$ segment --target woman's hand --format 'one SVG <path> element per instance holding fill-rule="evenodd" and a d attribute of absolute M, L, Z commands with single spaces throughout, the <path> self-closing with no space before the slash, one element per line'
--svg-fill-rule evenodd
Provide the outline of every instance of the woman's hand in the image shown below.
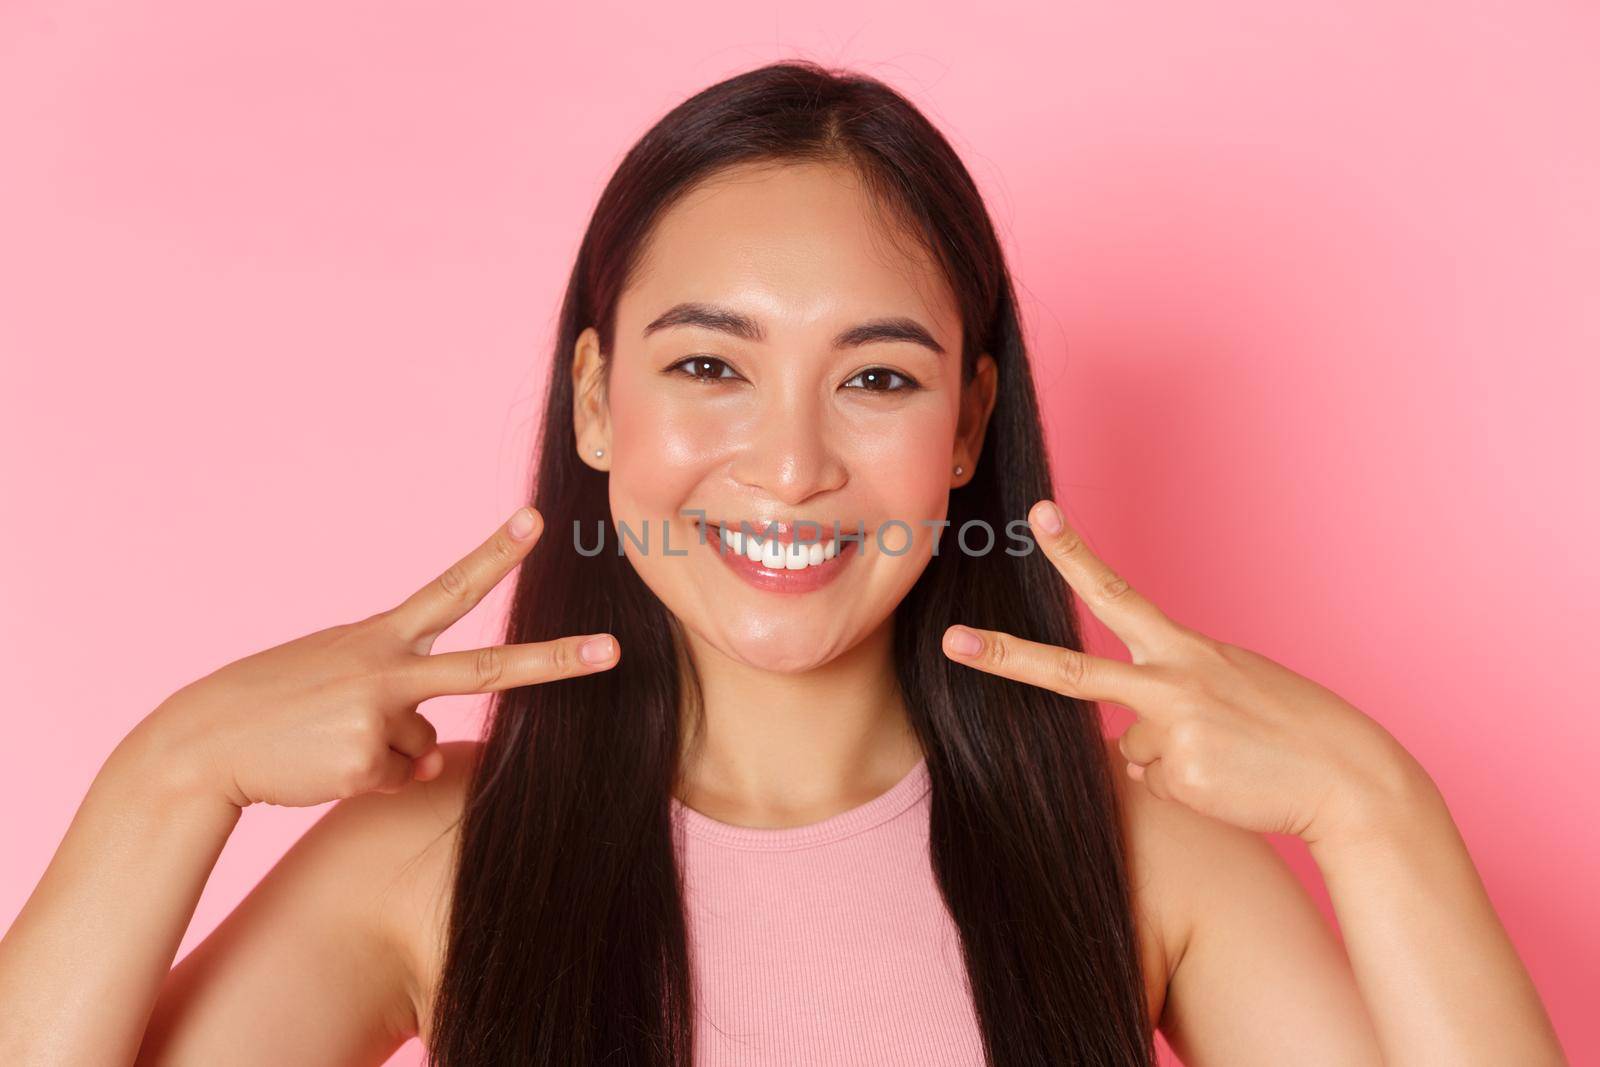
<path fill-rule="evenodd" d="M 947 656 L 979 669 L 1078 698 L 1124 705 L 1138 717 L 1118 741 L 1130 774 L 1161 799 L 1174 799 L 1202 813 L 1254 831 L 1296 835 L 1311 843 L 1331 837 L 1356 838 L 1382 826 L 1388 816 L 1399 814 L 1429 781 L 1419 763 L 1380 725 L 1328 689 L 1255 652 L 1215 640 L 1171 620 L 1092 553 L 1051 501 L 1040 501 L 1028 516 L 1038 544 L 1076 593 L 1131 651 L 1131 664 L 994 632 L 953 625 L 943 637 Z"/>
<path fill-rule="evenodd" d="M 321 630 L 235 661 L 173 693 L 135 730 L 158 738 L 164 764 L 175 763 L 186 789 L 217 790 L 239 807 L 257 802 L 304 807 L 371 791 L 396 792 L 412 779 L 429 780 L 444 767 L 433 725 L 416 710 L 420 702 L 436 696 L 497 691 L 607 669 L 618 660 L 617 642 L 607 634 L 430 655 L 435 638 L 466 614 L 524 558 L 542 533 L 543 519 L 532 507 L 520 509 L 485 542 L 396 607 L 357 622 Z"/>

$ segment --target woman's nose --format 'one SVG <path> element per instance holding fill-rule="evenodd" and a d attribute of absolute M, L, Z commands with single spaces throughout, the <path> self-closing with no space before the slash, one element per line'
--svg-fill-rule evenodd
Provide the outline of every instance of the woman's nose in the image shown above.
<path fill-rule="evenodd" d="M 741 484 L 792 506 L 813 496 L 843 486 L 846 475 L 845 465 L 835 446 L 823 405 L 811 398 L 802 398 L 790 393 L 764 405 L 750 433 L 746 434 L 739 453 L 729 472 Z"/>

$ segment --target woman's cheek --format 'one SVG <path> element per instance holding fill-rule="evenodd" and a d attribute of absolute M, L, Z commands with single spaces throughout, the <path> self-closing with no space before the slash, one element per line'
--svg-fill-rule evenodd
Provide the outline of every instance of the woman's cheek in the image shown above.
<path fill-rule="evenodd" d="M 690 488 L 726 457 L 733 439 L 729 422 L 708 417 L 703 407 L 693 410 L 661 400 L 643 403 L 612 404 L 613 447 L 620 467 L 613 467 L 612 477 L 625 481 L 628 495 L 670 500 Z"/>
<path fill-rule="evenodd" d="M 875 483 L 873 496 L 887 504 L 885 519 L 898 518 L 915 527 L 921 521 L 942 519 L 947 510 L 952 471 L 949 460 L 953 439 L 949 419 L 942 417 L 903 420 L 872 435 L 871 454 L 855 467 L 855 475 L 871 478 Z"/>
<path fill-rule="evenodd" d="M 684 395 L 696 387 L 643 388 L 631 380 L 619 383 L 613 394 L 611 409 L 614 438 L 627 440 L 630 454 L 654 452 L 660 465 L 670 468 L 700 467 L 724 457 L 745 414 L 741 405 L 716 396 Z"/>

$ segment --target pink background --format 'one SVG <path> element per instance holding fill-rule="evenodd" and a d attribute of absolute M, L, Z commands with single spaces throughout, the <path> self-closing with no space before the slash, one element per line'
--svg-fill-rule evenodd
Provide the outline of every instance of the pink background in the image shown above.
<path fill-rule="evenodd" d="M 0 779 L 0 917 L 8 924 L 44 867 L 101 760 L 128 729 L 174 688 L 250 651 L 390 605 L 476 543 L 520 501 L 556 306 L 588 211 L 615 162 L 661 112 L 709 82 L 776 58 L 800 55 L 876 73 L 909 94 L 948 133 L 986 192 L 1021 285 L 1067 513 L 1103 555 L 1177 618 L 1315 676 L 1386 724 L 1437 778 L 1576 1064 L 1600 1059 L 1595 991 L 1596 803 L 1597 388 L 1600 384 L 1600 11 L 1584 3 L 1282 3 L 998 5 L 811 3 L 804 13 L 747 3 L 563 5 L 66 2 L 11 0 L 0 7 L 0 393 L 6 772 Z M 187 952 L 323 809 L 248 811 L 199 905 Z M 440 651 L 491 639 L 499 595 L 441 640 Z M 429 704 L 445 737 L 474 732 L 478 701 Z M 1277 840 L 1327 907 L 1299 841 Z"/>

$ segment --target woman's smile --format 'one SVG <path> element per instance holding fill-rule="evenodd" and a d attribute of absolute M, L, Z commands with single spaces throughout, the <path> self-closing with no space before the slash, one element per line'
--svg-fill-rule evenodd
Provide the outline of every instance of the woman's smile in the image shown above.
<path fill-rule="evenodd" d="M 791 593 L 813 592 L 832 582 L 854 558 L 857 534 L 853 532 L 838 537 L 822 536 L 809 526 L 784 538 L 784 531 L 760 531 L 777 533 L 771 537 L 758 536 L 753 525 L 743 530 L 725 528 L 718 524 L 699 524 L 702 535 L 696 539 L 711 552 L 720 557 L 728 569 L 752 587 L 770 592 Z"/>

